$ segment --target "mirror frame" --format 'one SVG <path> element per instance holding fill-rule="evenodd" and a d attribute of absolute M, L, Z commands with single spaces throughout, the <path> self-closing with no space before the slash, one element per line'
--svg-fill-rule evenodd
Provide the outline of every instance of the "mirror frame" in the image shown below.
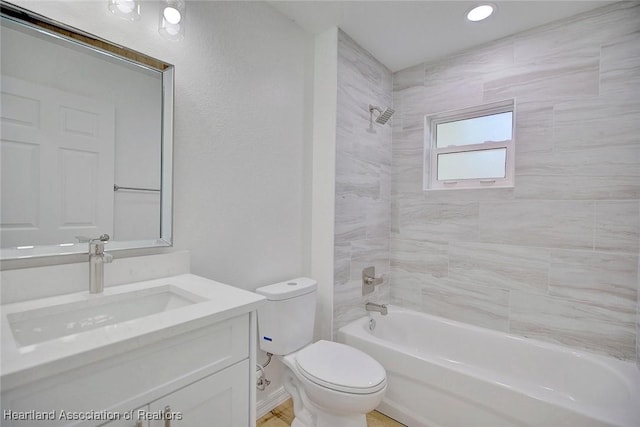
<path fill-rule="evenodd" d="M 162 73 L 162 114 L 161 147 L 160 237 L 147 240 L 125 241 L 110 241 L 105 249 L 109 251 L 166 247 L 173 246 L 173 162 L 174 78 L 175 66 L 80 30 L 4 1 L 0 1 L 0 9 L 2 17 L 51 37 L 63 40 L 92 50 L 93 52 L 127 62 L 134 65 Z M 66 243 L 54 245 L 29 246 L 13 248 L 0 248 L 0 261 L 27 259 L 45 257 L 83 254 L 88 252 L 88 243 Z"/>

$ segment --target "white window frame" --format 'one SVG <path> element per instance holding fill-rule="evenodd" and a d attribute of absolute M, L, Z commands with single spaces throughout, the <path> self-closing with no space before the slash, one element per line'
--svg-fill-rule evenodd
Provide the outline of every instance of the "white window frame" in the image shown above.
<path fill-rule="evenodd" d="M 430 115 L 425 117 L 425 138 L 424 179 L 423 186 L 424 190 L 466 189 L 487 188 L 504 188 L 514 187 L 515 141 L 515 126 L 516 112 L 514 99 L 510 99 L 458 110 Z M 487 142 L 476 144 L 459 146 L 437 147 L 437 125 L 449 122 L 475 118 L 504 112 L 512 112 L 512 140 L 497 142 Z M 478 151 L 499 148 L 506 148 L 505 173 L 505 178 L 444 180 L 438 180 L 437 160 L 439 155 L 443 154 Z"/>

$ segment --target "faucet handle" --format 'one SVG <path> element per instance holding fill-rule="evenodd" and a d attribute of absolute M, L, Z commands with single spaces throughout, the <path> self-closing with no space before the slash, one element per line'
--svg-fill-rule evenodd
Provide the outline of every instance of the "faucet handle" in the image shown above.
<path fill-rule="evenodd" d="M 75 236 L 79 243 L 88 243 L 92 242 L 101 241 L 105 242 L 110 240 L 110 236 L 107 234 L 103 234 L 97 238 L 93 238 L 85 236 Z"/>
<path fill-rule="evenodd" d="M 89 240 L 87 240 L 91 243 L 96 242 L 107 242 L 110 240 L 110 236 L 109 235 L 105 233 L 96 238 L 89 238 Z"/>
<path fill-rule="evenodd" d="M 104 255 L 104 248 L 105 242 L 106 244 L 111 237 L 107 234 L 103 234 L 97 238 L 90 239 L 88 240 L 89 246 L 89 252 L 90 256 L 93 255 Z"/>
<path fill-rule="evenodd" d="M 362 270 L 362 294 L 363 296 L 372 292 L 375 290 L 375 286 L 379 285 L 383 283 L 385 279 L 384 275 L 377 277 L 375 275 L 375 267 L 371 266 L 366 268 Z"/>

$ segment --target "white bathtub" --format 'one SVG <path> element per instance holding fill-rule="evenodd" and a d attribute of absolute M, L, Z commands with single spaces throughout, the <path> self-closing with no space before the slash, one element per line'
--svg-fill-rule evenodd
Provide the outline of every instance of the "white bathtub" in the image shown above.
<path fill-rule="evenodd" d="M 568 349 L 564 347 L 509 335 L 389 305 L 389 315 L 373 314 L 377 326 L 370 332 L 368 316 L 339 329 L 338 340 L 365 351 L 379 361 L 387 369 L 388 387 L 380 411 L 412 427 L 424 426 L 433 427 L 594 427 L 599 426 L 640 427 L 640 375 L 637 365 Z"/>

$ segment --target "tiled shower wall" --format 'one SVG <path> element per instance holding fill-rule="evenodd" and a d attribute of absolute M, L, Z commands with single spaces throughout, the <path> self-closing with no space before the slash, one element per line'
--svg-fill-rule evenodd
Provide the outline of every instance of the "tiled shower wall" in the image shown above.
<path fill-rule="evenodd" d="M 368 266 L 376 266 L 376 275 L 387 274 L 389 270 L 389 244 L 391 177 L 391 129 L 389 125 L 374 124 L 369 128 L 369 103 L 384 108 L 392 105 L 392 79 L 390 71 L 343 32 L 338 33 L 338 82 L 336 154 L 334 287 L 334 330 L 365 314 L 364 305 L 366 301 L 388 301 L 388 285 L 379 286 L 375 292 L 365 297 L 361 296 L 361 279 L 362 269 Z"/>
<path fill-rule="evenodd" d="M 640 6 L 637 2 L 617 4 L 521 34 L 434 63 L 422 64 L 394 74 L 393 99 L 397 112 L 393 122 L 393 149 L 390 260 L 391 300 L 430 313 L 497 330 L 558 343 L 629 360 L 636 360 L 638 311 L 640 216 Z M 516 99 L 516 163 L 515 189 L 422 191 L 424 115 L 510 98 Z"/>

